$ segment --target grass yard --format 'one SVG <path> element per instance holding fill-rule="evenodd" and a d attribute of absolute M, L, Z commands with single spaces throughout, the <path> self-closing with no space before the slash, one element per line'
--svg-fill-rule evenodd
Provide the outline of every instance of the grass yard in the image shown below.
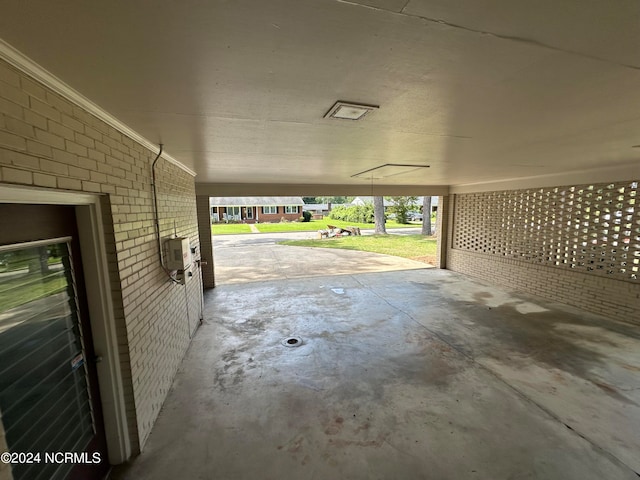
<path fill-rule="evenodd" d="M 322 220 L 312 220 L 309 222 L 289 222 L 267 223 L 258 223 L 253 225 L 262 233 L 272 233 L 295 232 L 314 231 L 326 229 L 328 225 L 340 227 L 352 226 L 364 229 L 374 229 L 374 224 L 347 222 L 343 221 L 326 218 Z M 212 224 L 212 234 L 216 235 L 225 234 L 239 234 L 250 233 L 251 231 L 249 224 L 219 223 L 217 224 Z M 420 227 L 421 223 L 400 224 L 389 219 L 386 223 L 386 228 L 405 228 Z"/>
<path fill-rule="evenodd" d="M 231 224 L 220 223 L 212 224 L 211 228 L 213 235 L 232 234 L 238 234 L 251 233 L 250 225 L 244 224 L 237 224 L 229 223 Z"/>
<path fill-rule="evenodd" d="M 283 245 L 325 248 L 333 248 L 357 250 L 390 255 L 431 263 L 435 260 L 437 239 L 420 235 L 368 235 L 366 236 L 351 236 L 312 240 L 287 240 L 278 243 Z"/>
<path fill-rule="evenodd" d="M 0 284 L 0 311 L 4 312 L 12 308 L 64 291 L 67 287 L 67 281 L 64 275 L 64 271 L 49 273 L 45 276 L 39 273 L 29 274 L 25 275 L 14 281 L 7 281 Z"/>

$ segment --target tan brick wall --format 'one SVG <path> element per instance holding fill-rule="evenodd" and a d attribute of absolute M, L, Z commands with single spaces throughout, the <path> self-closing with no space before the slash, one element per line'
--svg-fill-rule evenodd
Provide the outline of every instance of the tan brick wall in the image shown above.
<path fill-rule="evenodd" d="M 566 186 L 549 189 L 521 190 L 455 195 L 449 209 L 449 245 L 447 259 L 447 268 L 574 306 L 618 320 L 640 324 L 640 279 L 638 273 L 640 258 L 640 213 L 636 204 L 637 181 L 628 181 L 605 185 Z"/>
<path fill-rule="evenodd" d="M 0 61 L 0 182 L 96 193 L 102 195 L 103 219 L 122 368 L 132 444 L 140 448 L 144 445 L 201 316 L 201 276 L 197 268 L 186 287 L 171 283 L 160 266 L 154 224 L 151 168 L 155 154 L 89 113 Z M 162 158 L 157 164 L 158 203 L 162 238 L 174 234 L 189 237 L 192 246 L 199 248 L 194 177 Z"/>

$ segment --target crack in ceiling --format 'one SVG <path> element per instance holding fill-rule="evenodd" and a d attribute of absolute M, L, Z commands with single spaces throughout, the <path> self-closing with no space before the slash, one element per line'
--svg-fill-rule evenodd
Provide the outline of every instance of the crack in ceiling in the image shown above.
<path fill-rule="evenodd" d="M 636 65 L 613 61 L 609 59 L 594 55 L 590 55 L 576 50 L 566 49 L 545 43 L 541 42 L 537 40 L 523 37 L 508 35 L 477 29 L 454 23 L 441 19 L 428 17 L 423 15 L 409 13 L 405 11 L 411 2 L 411 0 L 407 1 L 403 8 L 399 11 L 364 4 L 357 1 L 349 0 L 334 0 L 335 2 L 373 10 L 422 20 L 426 22 L 438 24 L 465 31 L 482 35 L 485 35 L 504 40 L 521 43 L 540 48 L 551 50 L 581 57 L 635 70 L 640 70 L 640 65 Z"/>

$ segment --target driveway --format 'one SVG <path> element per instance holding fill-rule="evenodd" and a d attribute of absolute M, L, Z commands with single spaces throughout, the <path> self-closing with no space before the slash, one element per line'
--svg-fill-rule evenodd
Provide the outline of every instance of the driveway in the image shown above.
<path fill-rule="evenodd" d="M 324 248 L 314 248 L 278 245 L 277 242 L 290 239 L 313 239 L 318 238 L 317 232 L 291 232 L 287 233 L 226 235 L 213 236 L 215 273 L 216 285 L 272 280 L 361 273 L 434 268 L 425 263 L 398 257 L 359 251 Z M 389 233 L 405 235 L 420 233 L 420 228 L 390 229 Z M 371 235 L 373 230 L 365 230 L 362 235 Z"/>

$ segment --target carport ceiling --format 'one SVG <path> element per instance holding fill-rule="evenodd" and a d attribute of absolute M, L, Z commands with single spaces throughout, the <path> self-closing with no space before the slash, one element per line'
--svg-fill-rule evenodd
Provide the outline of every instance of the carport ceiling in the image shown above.
<path fill-rule="evenodd" d="M 548 0 L 533 2 L 506 0 L 277 0 L 106 2 L 31 0 L 3 0 L 0 37 L 153 142 L 163 142 L 169 154 L 197 172 L 199 183 L 269 183 L 366 185 L 369 180 L 352 175 L 386 164 L 431 165 L 425 168 L 375 181 L 392 185 L 451 185 L 607 168 L 634 168 L 640 156 L 640 111 L 640 1 Z M 378 106 L 360 121 L 323 118 L 338 99 Z"/>

